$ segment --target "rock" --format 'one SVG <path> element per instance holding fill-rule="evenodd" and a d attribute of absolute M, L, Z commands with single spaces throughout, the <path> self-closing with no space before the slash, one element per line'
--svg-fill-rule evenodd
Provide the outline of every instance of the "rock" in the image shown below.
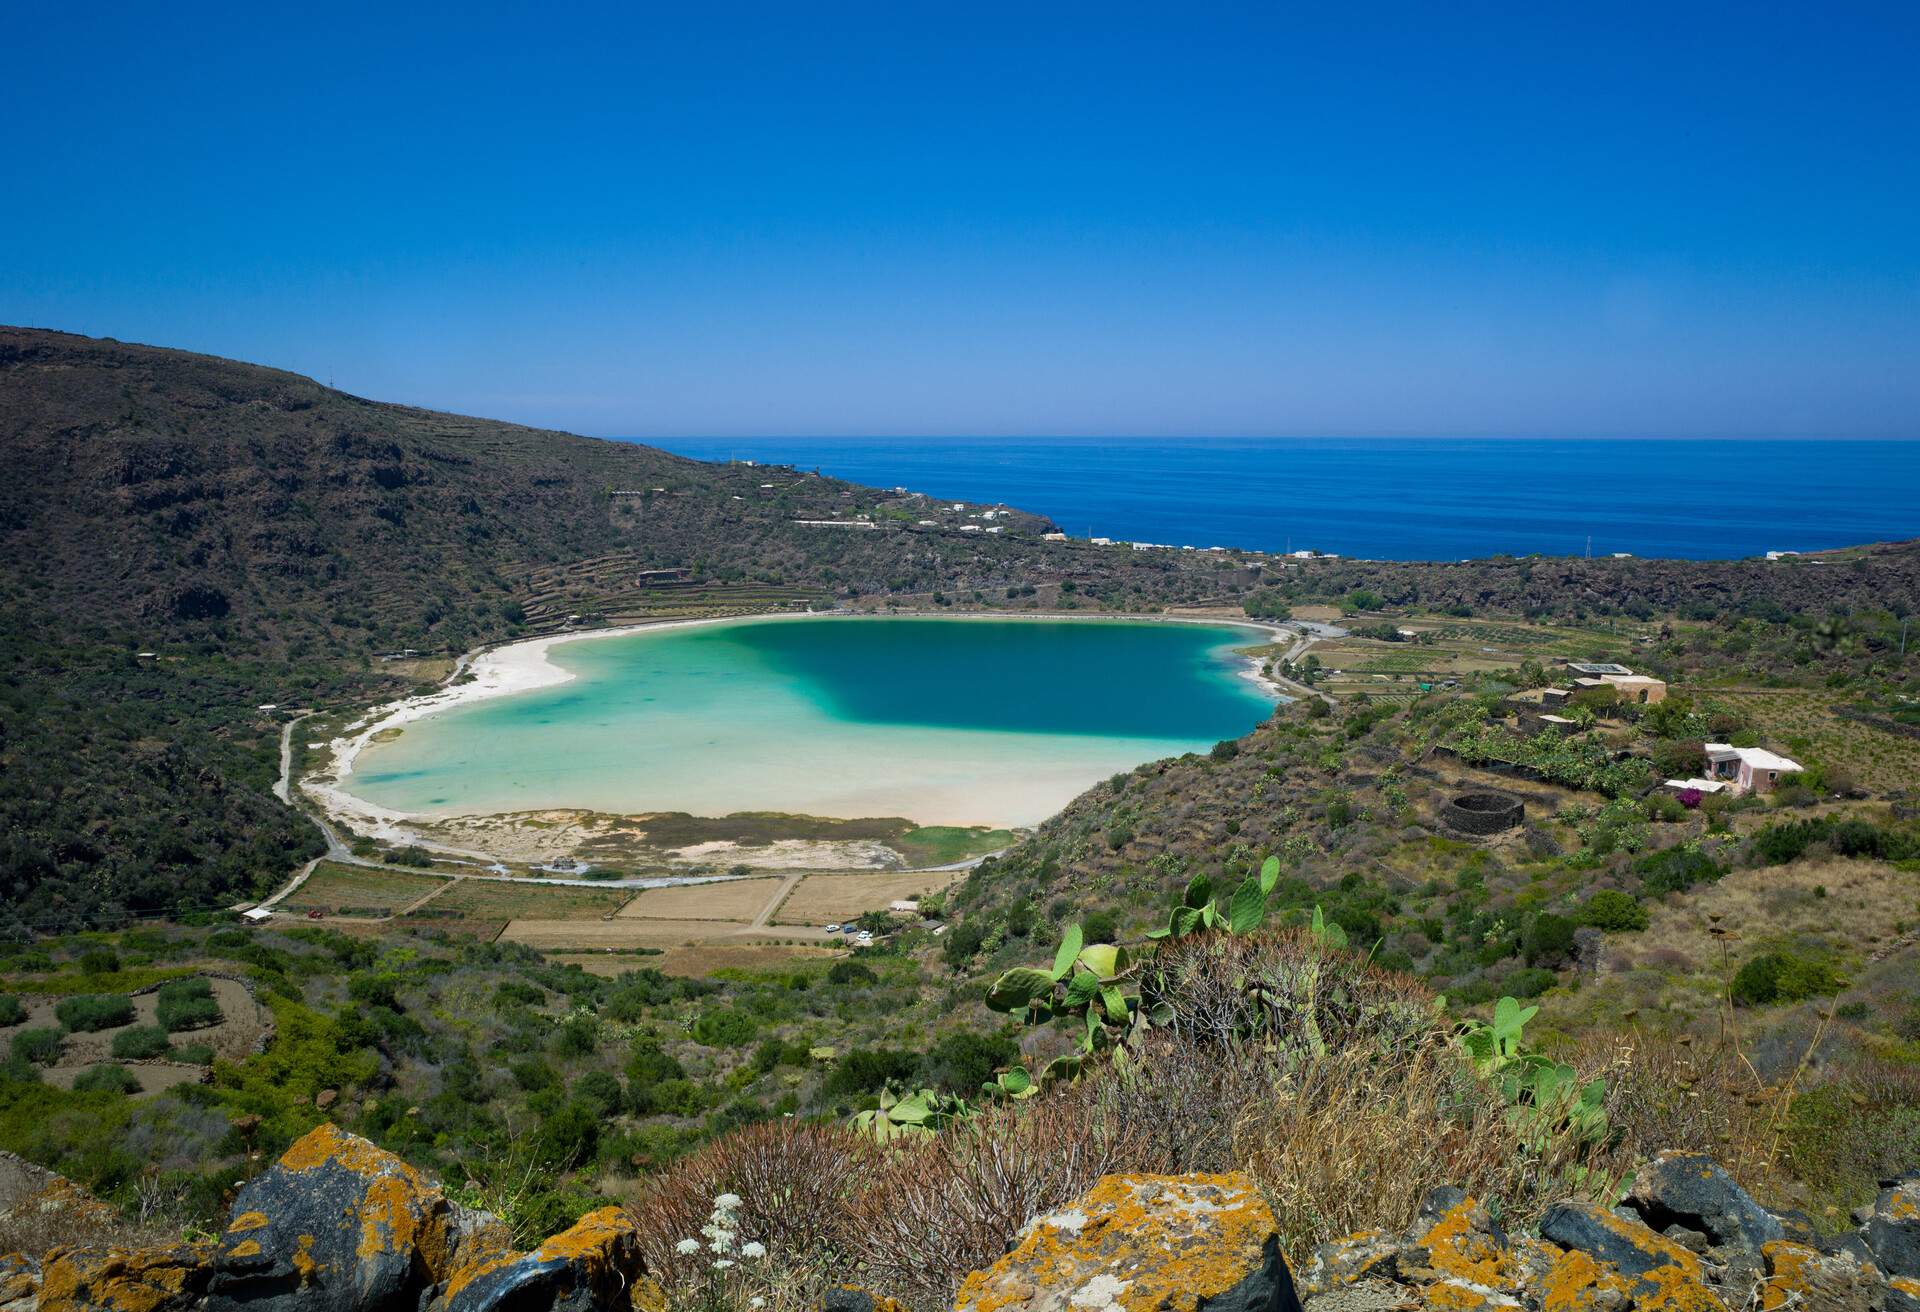
<path fill-rule="evenodd" d="M 1676 1224 L 1705 1234 L 1713 1245 L 1735 1247 L 1757 1255 L 1764 1244 L 1785 1238 L 1784 1225 L 1746 1193 L 1723 1168 L 1702 1154 L 1666 1150 L 1637 1171 L 1627 1201 L 1653 1229 L 1662 1230 Z"/>
<path fill-rule="evenodd" d="M 822 1312 L 907 1312 L 903 1306 L 892 1298 L 875 1295 L 866 1290 L 851 1286 L 840 1286 L 827 1292 L 823 1299 Z"/>
<path fill-rule="evenodd" d="M 213 1258 L 205 1312 L 294 1312 L 409 1312 L 413 1312 L 429 1289 L 449 1277 L 461 1262 L 461 1248 L 488 1226 L 443 1196 L 438 1185 L 392 1154 L 326 1123 L 293 1144 L 275 1166 L 242 1188 Z"/>
<path fill-rule="evenodd" d="M 607 1207 L 584 1216 L 569 1229 L 551 1237 L 530 1253 L 498 1252 L 462 1267 L 448 1282 L 444 1297 L 445 1312 L 643 1312 L 665 1312 L 667 1298 L 658 1284 L 647 1276 L 634 1224 L 621 1208 Z"/>
<path fill-rule="evenodd" d="M 1321 1245 L 1302 1267 L 1296 1278 L 1296 1292 L 1306 1301 L 1365 1280 L 1395 1278 L 1400 1241 L 1385 1231 L 1371 1230 L 1356 1233 Z"/>
<path fill-rule="evenodd" d="M 210 1244 L 184 1244 L 171 1247 L 135 1250 L 89 1249 L 56 1249 L 46 1255 L 39 1281 L 38 1306 L 40 1312 L 172 1312 L 193 1306 L 208 1285 Z"/>
<path fill-rule="evenodd" d="M 34 1259 L 22 1253 L 11 1253 L 0 1257 L 0 1312 L 31 1312 L 38 1307 L 40 1288 L 40 1264 Z"/>
<path fill-rule="evenodd" d="M 1920 1278 L 1920 1175 L 1892 1182 L 1880 1194 L 1861 1230 L 1861 1235 L 1882 1271 L 1890 1277 Z"/>
<path fill-rule="evenodd" d="M 1920 1312 L 1920 1279 L 1905 1277 L 1893 1277 L 1889 1279 L 1885 1306 L 1886 1312 Z"/>
<path fill-rule="evenodd" d="M 1270 1210 L 1246 1175 L 1108 1175 L 1074 1205 L 1038 1218 L 1026 1228 L 1018 1245 L 988 1269 L 970 1274 L 959 1291 L 955 1312 L 1299 1312 L 1299 1305 Z"/>
<path fill-rule="evenodd" d="M 1820 1248 L 1820 1237 L 1816 1226 L 1807 1214 L 1798 1210 L 1788 1209 L 1784 1210 L 1775 1210 L 1771 1213 L 1782 1226 L 1784 1237 L 1787 1241 Z"/>
<path fill-rule="evenodd" d="M 317 1109 L 325 1110 L 333 1106 L 339 1096 L 336 1090 L 330 1088 L 319 1091 L 315 1097 L 314 1104 Z"/>
<path fill-rule="evenodd" d="M 1558 1308 L 1599 1307 L 1605 1294 L 1626 1294 L 1637 1312 L 1688 1312 L 1725 1307 L 1706 1286 L 1704 1266 L 1698 1256 L 1640 1223 L 1581 1200 L 1560 1202 L 1549 1209 L 1540 1224 L 1541 1237 L 1572 1252 L 1554 1267 L 1543 1294 L 1546 1306 Z"/>
<path fill-rule="evenodd" d="M 1758 1307 L 1764 1312 L 1794 1308 L 1822 1309 L 1826 1312 L 1875 1312 L 1883 1306 L 1884 1285 L 1876 1272 L 1844 1255 L 1824 1254 L 1810 1245 L 1785 1240 L 1769 1242 L 1762 1249 L 1766 1275 L 1757 1287 Z"/>
<path fill-rule="evenodd" d="M 1399 1251 L 1397 1262 L 1401 1280 L 1427 1285 L 1426 1298 L 1435 1306 L 1465 1309 L 1516 1306 L 1520 1272 L 1507 1236 L 1482 1205 L 1456 1188 L 1449 1187 L 1430 1192 Z"/>

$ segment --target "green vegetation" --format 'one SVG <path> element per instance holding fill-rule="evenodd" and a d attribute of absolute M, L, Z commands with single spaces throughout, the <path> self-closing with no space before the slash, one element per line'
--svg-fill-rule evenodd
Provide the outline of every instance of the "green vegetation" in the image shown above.
<path fill-rule="evenodd" d="M 209 982 L 204 979 L 194 978 L 171 982 L 162 986 L 158 993 L 156 1018 L 160 1026 L 169 1033 L 205 1027 L 219 1022 L 222 1014 Z"/>
<path fill-rule="evenodd" d="M 56 1004 L 55 1013 L 63 1026 L 69 1031 L 94 1031 L 127 1025 L 132 1021 L 134 1013 L 130 998 L 117 995 L 83 995 L 62 999 Z"/>
<path fill-rule="evenodd" d="M 157 1025 L 142 1025 L 124 1029 L 113 1036 L 111 1047 L 112 1056 L 125 1060 L 137 1060 L 161 1057 L 169 1053 L 170 1043 L 167 1031 Z"/>

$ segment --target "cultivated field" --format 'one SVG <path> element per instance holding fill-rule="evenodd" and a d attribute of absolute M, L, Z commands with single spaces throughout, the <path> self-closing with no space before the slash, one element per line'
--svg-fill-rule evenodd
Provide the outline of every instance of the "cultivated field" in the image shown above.
<path fill-rule="evenodd" d="M 1760 733 L 1847 774 L 1871 792 L 1886 793 L 1913 788 L 1920 780 L 1920 740 L 1832 714 L 1833 695 L 1809 690 L 1756 690 L 1701 688 L 1698 695 L 1707 700 L 1717 699 L 1749 719 Z"/>
<path fill-rule="evenodd" d="M 775 924 L 822 925 L 853 920 L 864 911 L 883 910 L 894 900 L 915 898 L 946 888 L 956 877 L 950 873 L 926 873 L 918 874 L 879 874 L 811 875 L 805 878 L 776 912 Z"/>
<path fill-rule="evenodd" d="M 413 919 L 457 919 L 483 921 L 510 921 L 523 915 L 559 920 L 592 920 L 615 913 L 634 896 L 630 889 L 599 889 L 475 878 L 462 879 L 415 914 Z"/>
<path fill-rule="evenodd" d="M 755 878 L 698 885 L 676 886 L 644 890 L 618 912 L 621 919 L 643 919 L 753 922 L 788 882 L 777 878 Z"/>
<path fill-rule="evenodd" d="M 332 914 L 388 915 L 445 887 L 448 881 L 438 876 L 344 865 L 321 861 L 306 881 L 279 905 L 288 913 L 299 914 L 316 908 Z"/>
<path fill-rule="evenodd" d="M 48 1083 L 65 1088 L 86 1071 L 100 1065 L 119 1065 L 134 1075 L 144 1093 L 205 1079 L 211 1059 L 239 1060 L 250 1054 L 269 1021 L 268 1013 L 255 1003 L 244 986 L 234 980 L 208 977 L 208 983 L 219 1008 L 218 1022 L 173 1032 L 167 1036 L 169 1047 L 156 1057 L 133 1059 L 113 1054 L 115 1039 L 128 1031 L 157 1025 L 158 994 L 153 992 L 131 996 L 132 1017 L 128 1024 L 95 1030 L 78 1030 L 61 1034 L 57 1055 L 40 1073 Z M 63 1029 L 57 1010 L 65 994 L 19 994 L 25 1017 L 18 1025 L 0 1026 L 0 1051 L 11 1045 L 14 1037 L 31 1029 Z"/>

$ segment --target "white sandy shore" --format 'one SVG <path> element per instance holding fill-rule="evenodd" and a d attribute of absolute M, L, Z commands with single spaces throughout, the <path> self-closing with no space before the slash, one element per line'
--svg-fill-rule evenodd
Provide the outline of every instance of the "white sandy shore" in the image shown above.
<path fill-rule="evenodd" d="M 448 684 L 437 692 L 378 706 L 346 727 L 346 734 L 327 743 L 321 766 L 300 781 L 300 788 L 329 818 L 386 841 L 418 841 L 405 822 L 427 817 L 379 806 L 350 792 L 347 787 L 356 759 L 377 734 L 457 707 L 563 684 L 576 677 L 548 657 L 552 648 L 561 644 L 716 624 L 839 618 L 890 618 L 869 612 L 836 611 L 818 613 L 719 617 L 655 622 L 540 637 L 483 649 L 462 658 Z M 1294 636 L 1291 629 L 1255 620 L 1161 615 L 1099 615 L 1027 612 L 1019 614 L 904 615 L 897 618 L 936 618 L 944 621 L 993 620 L 1149 621 L 1243 628 L 1275 639 Z M 1254 682 L 1267 695 L 1285 700 L 1290 694 L 1265 675 L 1261 659 L 1249 658 L 1238 673 Z M 978 798 L 982 813 L 992 812 L 1005 798 Z M 874 797 L 874 803 L 920 801 L 906 792 L 895 798 Z M 897 807 L 871 812 L 876 815 L 903 813 Z M 1001 786 L 1019 790 L 1020 784 L 1003 780 Z M 463 672 L 473 677 L 458 682 Z"/>

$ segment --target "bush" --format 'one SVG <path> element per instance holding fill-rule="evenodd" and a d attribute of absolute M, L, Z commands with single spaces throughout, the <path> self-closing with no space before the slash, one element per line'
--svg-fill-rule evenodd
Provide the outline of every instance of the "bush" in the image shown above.
<path fill-rule="evenodd" d="M 577 1013 L 564 1021 L 557 1030 L 551 1043 L 552 1052 L 561 1057 L 580 1057 L 590 1055 L 597 1050 L 598 1042 L 597 1030 L 593 1017 Z"/>
<path fill-rule="evenodd" d="M 62 1025 L 69 1031 L 95 1031 L 127 1025 L 135 1018 L 131 999 L 123 995 L 77 995 L 63 999 L 56 1004 L 55 1011 Z"/>
<path fill-rule="evenodd" d="M 1525 934 L 1523 944 L 1528 964 L 1537 966 L 1546 963 L 1559 963 L 1571 957 L 1574 947 L 1574 922 L 1564 917 L 1550 913 L 1542 913 L 1534 917 Z"/>
<path fill-rule="evenodd" d="M 117 972 L 121 967 L 120 957 L 111 948 L 95 948 L 84 952 L 79 959 L 80 969 L 84 975 L 97 975 Z"/>
<path fill-rule="evenodd" d="M 840 1097 L 880 1091 L 890 1082 L 904 1082 L 916 1072 L 920 1059 L 918 1055 L 907 1051 L 888 1049 L 856 1049 L 847 1053 L 835 1066 L 825 1082 L 824 1091 L 829 1097 Z"/>
<path fill-rule="evenodd" d="M 209 981 L 203 978 L 170 981 L 158 991 L 156 1018 L 161 1026 L 169 1032 L 208 1027 L 222 1021 L 222 1014 Z"/>
<path fill-rule="evenodd" d="M 696 1041 L 709 1047 L 736 1048 L 750 1042 L 756 1035 L 758 1027 L 757 1021 L 750 1013 L 737 1009 L 727 1009 L 705 1013 L 693 1026 L 692 1035 Z"/>
<path fill-rule="evenodd" d="M 112 1057 L 125 1060 L 135 1060 L 155 1058 L 165 1055 L 170 1048 L 167 1032 L 158 1025 L 142 1025 L 126 1029 L 114 1035 L 111 1046 Z"/>
<path fill-rule="evenodd" d="M 838 986 L 860 986 L 876 984 L 879 978 L 871 968 L 862 963 L 854 961 L 841 961 L 836 963 L 828 970 L 827 979 L 830 984 Z"/>
<path fill-rule="evenodd" d="M 1527 967 L 1513 972 L 1504 978 L 1500 986 L 1503 992 L 1522 999 L 1537 997 L 1553 986 L 1557 978 L 1554 972 L 1543 968 Z"/>
<path fill-rule="evenodd" d="M 26 1010 L 17 995 L 6 993 L 0 993 L 0 1026 L 12 1026 L 22 1023 L 26 1017 Z"/>
<path fill-rule="evenodd" d="M 1003 1035 L 991 1035 L 968 1031 L 958 1031 L 942 1037 L 922 1059 L 919 1083 L 966 1097 L 974 1097 L 997 1069 L 1017 1063 L 1020 1049 L 1014 1040 Z"/>
<path fill-rule="evenodd" d="M 115 1092 L 125 1095 L 141 1092 L 141 1083 L 133 1073 L 120 1066 L 107 1064 L 90 1067 L 75 1077 L 72 1087 L 75 1093 L 106 1092 Z"/>
<path fill-rule="evenodd" d="M 1792 1003 L 1811 997 L 1832 995 L 1844 985 L 1830 963 L 1824 960 L 1782 950 L 1764 953 L 1749 960 L 1738 971 L 1730 988 L 1734 1002 L 1742 1005 L 1763 1005 Z"/>
<path fill-rule="evenodd" d="M 20 1061 L 43 1065 L 50 1065 L 57 1061 L 62 1049 L 64 1036 L 62 1030 L 52 1027 L 38 1027 L 17 1032 L 12 1038 L 10 1048 L 12 1056 Z"/>
<path fill-rule="evenodd" d="M 1104 909 L 1094 911 L 1086 915 L 1081 923 L 1085 942 L 1092 944 L 1109 944 L 1117 942 L 1118 938 L 1117 920 L 1113 912 Z"/>
<path fill-rule="evenodd" d="M 1696 884 L 1717 882 L 1725 872 L 1718 864 L 1699 850 L 1685 847 L 1673 847 L 1650 853 L 1636 860 L 1632 868 L 1641 879 L 1645 892 L 1657 897 L 1686 890 Z"/>
<path fill-rule="evenodd" d="M 1614 890 L 1602 890 L 1592 895 L 1583 909 L 1581 919 L 1586 925 L 1612 932 L 1634 932 L 1646 929 L 1649 923 L 1649 913 L 1638 900 L 1629 894 Z"/>

